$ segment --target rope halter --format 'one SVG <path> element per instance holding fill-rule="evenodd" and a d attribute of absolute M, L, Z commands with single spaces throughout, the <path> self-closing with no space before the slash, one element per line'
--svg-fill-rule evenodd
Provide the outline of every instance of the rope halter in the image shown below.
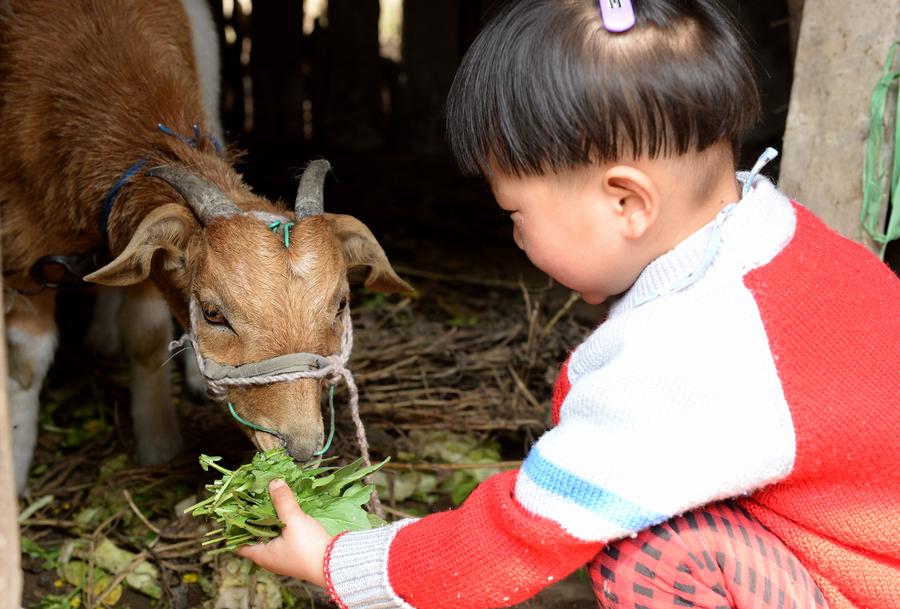
<path fill-rule="evenodd" d="M 341 317 L 343 328 L 339 353 L 328 356 L 302 352 L 286 354 L 255 362 L 234 366 L 217 362 L 202 355 L 197 338 L 197 329 L 200 319 L 200 309 L 198 299 L 192 295 L 189 306 L 190 330 L 182 338 L 171 343 L 170 350 L 188 346 L 193 348 L 197 363 L 206 383 L 208 393 L 212 399 L 224 402 L 229 388 L 267 385 L 282 382 L 290 382 L 302 379 L 317 379 L 330 385 L 329 397 L 331 420 L 331 428 L 326 444 L 314 454 L 318 456 L 324 454 L 330 446 L 334 433 L 334 387 L 343 380 L 348 388 L 351 416 L 356 428 L 357 438 L 364 462 L 370 464 L 368 445 L 358 406 L 359 394 L 353 375 L 347 366 L 353 347 L 353 329 L 349 307 L 345 307 Z M 228 410 L 236 420 L 249 428 L 274 435 L 285 445 L 286 439 L 276 430 L 256 424 L 239 416 L 231 403 L 227 402 Z"/>

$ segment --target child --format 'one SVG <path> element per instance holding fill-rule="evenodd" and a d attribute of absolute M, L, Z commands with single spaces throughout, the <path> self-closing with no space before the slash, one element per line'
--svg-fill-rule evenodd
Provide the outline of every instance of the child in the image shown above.
<path fill-rule="evenodd" d="M 478 487 L 460 509 L 332 539 L 311 519 L 302 514 L 285 486 L 272 485 L 271 493 L 286 527 L 280 539 L 239 551 L 268 569 L 326 585 L 340 607 L 474 608 L 514 605 L 587 564 L 600 606 L 621 609 L 691 607 L 900 608 L 900 347 L 900 281 L 863 248 L 836 235 L 754 172 L 734 175 L 736 143 L 757 118 L 759 104 L 749 56 L 734 24 L 714 0 L 633 0 L 636 23 L 621 34 L 604 27 L 597 0 L 515 0 L 484 29 L 464 59 L 448 99 L 450 144 L 465 171 L 485 174 L 501 207 L 511 213 L 515 240 L 537 266 L 594 304 L 619 294 L 605 322 L 568 358 L 557 381 L 553 403 L 555 427 L 538 440 L 519 471 L 496 475 Z"/>

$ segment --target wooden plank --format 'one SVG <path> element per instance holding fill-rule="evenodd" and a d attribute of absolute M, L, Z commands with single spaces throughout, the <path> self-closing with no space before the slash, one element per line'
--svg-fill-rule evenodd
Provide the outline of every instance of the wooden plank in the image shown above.
<path fill-rule="evenodd" d="M 796 54 L 802 20 L 804 0 L 787 0 L 787 6 L 789 18 L 791 54 L 793 60 L 796 56 Z"/>
<path fill-rule="evenodd" d="M 252 49 L 250 55 L 250 70 L 252 82 L 253 106 L 253 139 L 256 146 L 262 149 L 296 147 L 304 138 L 303 102 L 306 97 L 303 82 L 302 45 L 303 3 L 292 0 L 270 0 L 255 3 L 251 19 Z"/>
<path fill-rule="evenodd" d="M 312 110 L 322 114 L 323 126 L 328 145 L 333 148 L 354 151 L 379 150 L 383 145 L 382 123 L 381 64 L 378 34 L 379 0 L 328 0 L 328 27 L 323 31 L 327 62 L 316 66 L 324 80 L 325 92 L 324 106 Z"/>
<path fill-rule="evenodd" d="M 0 608 L 13 608 L 21 606 L 22 583 L 17 516 L 18 506 L 13 473 L 11 431 L 6 385 L 7 372 L 5 329 L 4 317 L 0 315 L 0 336 L 5 337 L 0 342 L 0 558 Z"/>
<path fill-rule="evenodd" d="M 861 178 L 864 139 L 868 131 L 870 97 L 890 44 L 900 36 L 900 4 L 895 0 L 877 0 L 857 5 L 838 0 L 820 0 L 805 3 L 796 58 L 795 77 L 784 140 L 779 188 L 809 208 L 833 228 L 848 237 L 872 246 L 863 236 L 859 226 L 862 193 Z"/>
<path fill-rule="evenodd" d="M 445 101 L 460 59 L 459 36 L 460 0 L 407 0 L 404 4 L 403 52 L 407 75 L 406 98 L 403 106 L 405 113 L 403 124 L 409 135 L 411 146 L 414 152 L 435 153 L 446 149 L 443 117 Z"/>

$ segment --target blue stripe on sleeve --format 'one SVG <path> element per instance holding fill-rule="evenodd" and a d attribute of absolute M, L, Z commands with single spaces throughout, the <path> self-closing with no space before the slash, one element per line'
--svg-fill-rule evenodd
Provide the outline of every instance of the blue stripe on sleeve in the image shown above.
<path fill-rule="evenodd" d="M 613 493 L 558 466 L 545 458 L 535 446 L 526 459 L 521 469 L 536 485 L 550 493 L 560 496 L 600 516 L 611 523 L 631 531 L 638 531 L 667 520 L 668 516 L 648 510 Z"/>

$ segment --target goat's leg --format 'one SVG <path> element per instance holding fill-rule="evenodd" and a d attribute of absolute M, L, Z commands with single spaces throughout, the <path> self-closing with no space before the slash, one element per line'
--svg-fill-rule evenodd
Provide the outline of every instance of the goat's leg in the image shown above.
<path fill-rule="evenodd" d="M 55 293 L 49 289 L 32 296 L 13 295 L 5 318 L 6 326 L 8 369 L 8 393 L 12 431 L 12 444 L 16 490 L 21 495 L 25 489 L 38 433 L 39 394 L 56 349 L 58 332 L 54 318 Z"/>
<path fill-rule="evenodd" d="M 162 296 L 153 284 L 148 281 L 125 289 L 120 314 L 120 326 L 123 345 L 130 361 L 131 409 L 136 440 L 138 461 L 143 465 L 153 465 L 168 461 L 179 453 L 183 446 L 177 415 L 172 400 L 172 388 L 170 370 L 165 364 L 168 358 L 168 346 L 173 330 L 170 311 Z"/>
<path fill-rule="evenodd" d="M 119 353 L 121 349 L 120 325 L 118 321 L 123 297 L 121 288 L 114 288 L 97 285 L 91 322 L 86 333 L 86 344 L 96 353 L 107 356 L 111 356 Z"/>

